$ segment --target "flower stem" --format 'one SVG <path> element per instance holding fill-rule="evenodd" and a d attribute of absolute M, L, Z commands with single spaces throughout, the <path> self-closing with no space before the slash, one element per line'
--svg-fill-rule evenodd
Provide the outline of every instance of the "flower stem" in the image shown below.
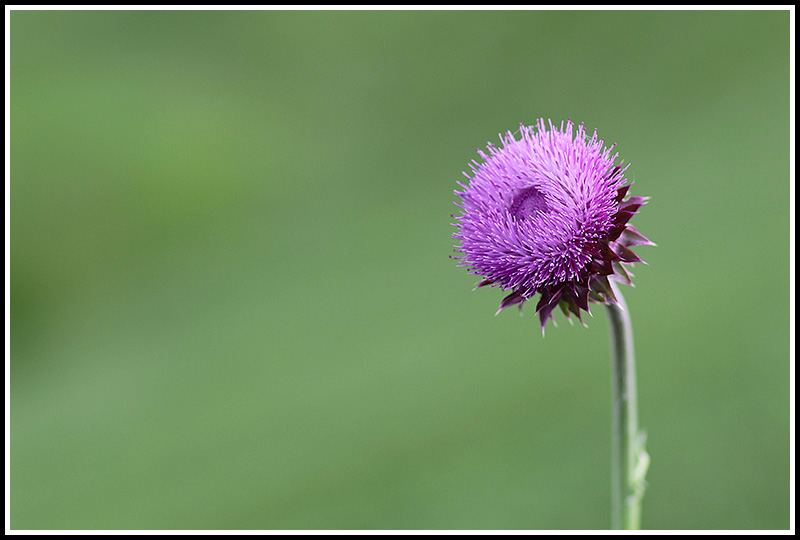
<path fill-rule="evenodd" d="M 625 301 L 613 280 L 610 284 L 618 302 L 606 304 L 609 318 L 612 364 L 612 496 L 612 529 L 638 530 L 640 526 L 641 502 L 645 487 L 645 476 L 649 462 L 649 457 L 644 448 L 645 434 L 638 429 L 636 384 L 633 340 L 630 316 Z"/>

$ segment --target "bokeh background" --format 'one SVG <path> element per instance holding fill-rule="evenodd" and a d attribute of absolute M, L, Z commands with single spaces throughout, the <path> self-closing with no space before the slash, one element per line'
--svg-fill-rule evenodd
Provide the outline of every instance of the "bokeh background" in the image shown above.
<path fill-rule="evenodd" d="M 478 147 L 540 117 L 586 122 L 632 163 L 633 194 L 653 197 L 633 223 L 659 245 L 637 249 L 650 265 L 637 265 L 636 287 L 624 290 L 634 318 L 639 373 L 640 415 L 652 460 L 643 512 L 644 529 L 786 529 L 789 520 L 789 12 L 513 12 L 282 12 L 12 11 L 11 21 L 11 527 L 26 529 L 602 529 L 610 524 L 610 383 L 607 323 L 599 305 L 586 328 L 560 322 L 543 339 L 532 309 L 494 314 L 503 293 L 496 289 L 471 290 L 477 279 L 451 261 L 453 192 Z"/>

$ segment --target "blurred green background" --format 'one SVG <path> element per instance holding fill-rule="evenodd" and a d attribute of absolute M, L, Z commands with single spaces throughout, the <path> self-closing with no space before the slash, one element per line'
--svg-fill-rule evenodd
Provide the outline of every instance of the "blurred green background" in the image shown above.
<path fill-rule="evenodd" d="M 279 12 L 13 11 L 11 15 L 11 526 L 16 529 L 602 529 L 610 525 L 610 383 L 607 323 L 598 305 L 587 329 L 560 321 L 543 339 L 531 306 L 493 316 L 504 293 L 496 289 L 471 290 L 477 279 L 451 261 L 453 193 L 477 147 L 540 117 L 586 122 L 631 162 L 632 194 L 653 197 L 632 223 L 660 245 L 637 249 L 650 265 L 637 265 L 636 288 L 624 290 L 633 314 L 639 367 L 640 416 L 652 461 L 643 512 L 644 529 L 785 529 L 789 521 L 789 12 Z"/>

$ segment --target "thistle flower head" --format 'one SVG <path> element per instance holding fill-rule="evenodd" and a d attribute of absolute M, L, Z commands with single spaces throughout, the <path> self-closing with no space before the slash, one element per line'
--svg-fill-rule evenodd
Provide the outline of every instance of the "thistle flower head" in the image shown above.
<path fill-rule="evenodd" d="M 452 235 L 461 243 L 455 247 L 460 266 L 467 267 L 470 273 L 484 277 L 475 288 L 490 285 L 513 291 L 501 301 L 499 312 L 512 305 L 522 306 L 538 292 L 541 296 L 536 307 L 543 330 L 554 309 L 559 306 L 568 318 L 574 313 L 582 323 L 581 310 L 589 312 L 589 301 L 609 303 L 617 302 L 607 280 L 631 284 L 628 265 L 642 260 L 628 248 L 635 245 L 653 244 L 627 222 L 646 201 L 646 197 L 625 197 L 630 186 L 624 176 L 628 165 L 615 164 L 619 154 L 611 154 L 615 145 L 605 148 L 595 132 L 589 137 L 581 123 L 576 130 L 571 120 L 557 127 L 541 118 L 535 126 L 520 125 L 518 141 L 510 131 L 500 137 L 502 148 L 489 144 L 486 152 L 477 149 L 483 163 L 471 162 L 468 186 L 458 182 L 464 190 L 455 192 L 460 198 L 461 213 L 456 216 L 458 231 Z"/>

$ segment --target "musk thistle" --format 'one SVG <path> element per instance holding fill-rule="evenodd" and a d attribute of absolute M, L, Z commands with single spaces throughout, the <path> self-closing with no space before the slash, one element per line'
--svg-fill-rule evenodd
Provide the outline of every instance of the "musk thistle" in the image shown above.
<path fill-rule="evenodd" d="M 517 303 L 520 308 L 537 293 L 541 295 L 536 307 L 543 330 L 554 309 L 560 307 L 568 319 L 572 313 L 583 323 L 581 310 L 589 312 L 589 301 L 608 303 L 617 301 L 608 279 L 631 285 L 630 264 L 643 261 L 630 249 L 632 245 L 653 244 L 628 223 L 648 197 L 626 196 L 629 188 L 625 175 L 628 165 L 615 164 L 618 154 L 611 154 L 615 145 L 605 148 L 596 131 L 589 138 L 582 123 L 575 131 L 571 120 L 557 127 L 541 118 L 535 126 L 520 125 L 518 141 L 510 131 L 500 137 L 502 148 L 490 143 L 485 151 L 477 150 L 484 163 L 471 162 L 468 186 L 458 182 L 464 191 L 459 191 L 461 214 L 456 216 L 458 231 L 452 236 L 461 242 L 456 248 L 460 266 L 467 267 L 470 273 L 484 277 L 475 288 L 489 285 L 512 291 L 502 300 L 498 312 Z"/>
<path fill-rule="evenodd" d="M 638 428 L 635 368 L 631 323 L 628 309 L 614 281 L 632 285 L 629 265 L 642 261 L 630 248 L 637 245 L 655 245 L 628 222 L 649 199 L 627 195 L 630 185 L 625 177 L 628 166 L 617 162 L 618 153 L 612 154 L 614 144 L 606 148 L 596 131 L 589 137 L 582 123 L 576 129 L 571 120 L 557 127 L 541 118 L 534 126 L 520 125 L 518 141 L 510 131 L 500 137 L 502 148 L 489 143 L 487 151 L 477 150 L 483 162 L 471 161 L 468 186 L 459 182 L 460 214 L 455 217 L 458 265 L 483 278 L 475 287 L 494 286 L 511 291 L 502 301 L 497 313 L 514 304 L 520 308 L 536 294 L 540 295 L 536 308 L 543 332 L 557 305 L 569 320 L 573 314 L 583 323 L 582 311 L 589 312 L 590 301 L 604 303 L 609 316 L 612 358 L 612 528 L 638 529 L 649 457 L 644 448 L 645 436 Z"/>

